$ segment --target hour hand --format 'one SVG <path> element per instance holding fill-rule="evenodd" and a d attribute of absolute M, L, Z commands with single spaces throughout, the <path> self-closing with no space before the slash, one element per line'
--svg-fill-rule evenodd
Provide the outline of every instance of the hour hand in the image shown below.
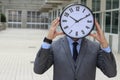
<path fill-rule="evenodd" d="M 76 24 L 77 21 L 78 22 L 76 19 L 70 16 L 70 18 L 74 20 Z"/>

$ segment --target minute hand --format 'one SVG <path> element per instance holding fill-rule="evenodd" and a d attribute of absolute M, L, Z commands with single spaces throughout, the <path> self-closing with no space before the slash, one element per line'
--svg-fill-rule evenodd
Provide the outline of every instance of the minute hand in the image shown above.
<path fill-rule="evenodd" d="M 91 15 L 90 14 L 86 15 L 86 16 L 82 18 L 77 21 L 78 22 L 84 19 L 85 18 L 86 18 Z"/>

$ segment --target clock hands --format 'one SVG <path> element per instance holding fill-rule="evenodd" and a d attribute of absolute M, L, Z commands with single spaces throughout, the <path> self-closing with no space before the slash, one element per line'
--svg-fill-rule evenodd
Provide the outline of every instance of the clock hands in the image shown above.
<path fill-rule="evenodd" d="M 77 20 L 74 18 L 70 16 L 68 16 L 76 22 L 72 25 L 71 24 L 71 28 L 73 26 L 80 21 L 88 17 L 89 16 L 91 15 L 89 14 L 84 17 L 78 20 Z"/>
<path fill-rule="evenodd" d="M 70 28 L 75 25 L 75 24 L 79 21 L 74 18 L 70 16 L 68 16 L 76 22 L 70 26 Z"/>
<path fill-rule="evenodd" d="M 77 20 L 74 18 L 70 16 L 68 16 L 76 22 L 74 23 L 77 23 L 82 20 L 88 17 L 89 16 L 91 15 L 89 14 L 84 17 L 78 20 Z"/>
<path fill-rule="evenodd" d="M 78 22 L 79 21 L 74 18 L 70 16 L 70 18 L 74 20 L 76 24 Z"/>
<path fill-rule="evenodd" d="M 70 16 L 68 16 L 76 22 L 72 25 L 71 24 L 71 28 L 73 26 L 80 21 L 88 17 L 89 16 L 91 15 L 89 14 L 84 17 L 78 20 L 77 20 L 74 18 Z"/>
<path fill-rule="evenodd" d="M 91 15 L 90 14 L 86 15 L 86 16 L 82 18 L 77 21 L 78 22 L 88 17 L 89 16 Z"/>

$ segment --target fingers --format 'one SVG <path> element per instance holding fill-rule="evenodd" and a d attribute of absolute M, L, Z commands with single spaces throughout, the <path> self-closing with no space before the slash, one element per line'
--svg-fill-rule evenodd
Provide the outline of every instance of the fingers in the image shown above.
<path fill-rule="evenodd" d="M 51 26 L 55 28 L 59 25 L 59 17 L 54 20 L 52 22 Z"/>
<path fill-rule="evenodd" d="M 95 20 L 95 24 L 97 31 L 99 31 L 100 33 L 101 29 L 101 28 L 98 22 L 96 21 L 98 20 Z"/>

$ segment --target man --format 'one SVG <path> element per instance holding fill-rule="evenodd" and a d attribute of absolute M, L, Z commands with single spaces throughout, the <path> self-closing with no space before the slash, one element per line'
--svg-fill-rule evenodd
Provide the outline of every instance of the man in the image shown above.
<path fill-rule="evenodd" d="M 59 24 L 59 17 L 52 22 L 52 23 L 48 34 L 46 38 L 45 38 L 40 50 L 38 52 L 35 60 L 34 67 L 34 72 L 38 74 L 42 74 L 51 67 L 52 64 L 54 72 L 53 75 L 53 80 L 95 80 L 96 67 L 100 68 L 103 73 L 107 76 L 109 77 L 113 77 L 116 76 L 117 71 L 116 70 L 116 63 L 113 55 L 111 50 L 103 33 L 99 25 L 96 20 L 95 23 L 97 32 L 89 35 L 91 36 L 101 43 L 99 45 L 97 42 L 93 42 L 85 38 L 81 39 L 74 39 L 67 36 L 65 36 L 61 38 L 54 42 L 51 41 L 57 36 L 63 34 L 62 32 L 57 32 L 56 29 Z M 78 43 L 77 47 L 78 55 L 76 56 L 76 60 L 74 60 L 74 57 L 72 45 L 73 42 L 77 42 Z"/>

